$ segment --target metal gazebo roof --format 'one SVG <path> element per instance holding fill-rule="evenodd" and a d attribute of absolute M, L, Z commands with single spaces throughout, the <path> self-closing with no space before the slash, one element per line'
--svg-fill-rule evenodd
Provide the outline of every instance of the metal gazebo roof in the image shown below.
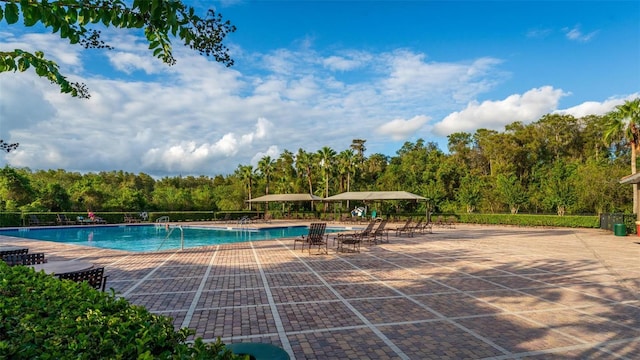
<path fill-rule="evenodd" d="M 426 200 L 428 199 L 419 195 L 404 191 L 364 191 L 362 192 L 346 192 L 325 198 L 324 201 L 360 200 L 362 201 L 385 200 Z"/>
<path fill-rule="evenodd" d="M 308 201 L 319 201 L 323 200 L 323 198 L 313 195 L 305 193 L 299 193 L 295 194 L 271 194 L 258 197 L 247 201 L 248 202 L 285 202 Z"/>

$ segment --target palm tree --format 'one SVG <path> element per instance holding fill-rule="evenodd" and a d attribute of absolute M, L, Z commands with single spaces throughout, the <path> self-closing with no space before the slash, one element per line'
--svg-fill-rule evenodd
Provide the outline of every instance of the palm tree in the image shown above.
<path fill-rule="evenodd" d="M 353 150 L 347 149 L 339 153 L 337 157 L 337 165 L 338 173 L 340 176 L 340 191 L 350 191 L 351 175 L 355 172 L 356 166 L 356 156 Z M 349 209 L 349 200 L 347 200 L 347 209 Z"/>
<path fill-rule="evenodd" d="M 364 153 L 366 150 L 365 144 L 366 140 L 362 139 L 353 139 L 350 148 L 356 152 L 357 160 L 360 165 L 364 160 Z"/>
<path fill-rule="evenodd" d="M 325 185 L 324 193 L 324 197 L 329 197 L 329 184 L 330 176 L 334 166 L 336 151 L 329 147 L 325 146 L 319 150 L 317 154 L 320 158 L 320 163 L 323 169 L 323 174 Z M 324 211 L 327 212 L 328 203 L 325 202 L 324 207 Z"/>
<path fill-rule="evenodd" d="M 325 146 L 319 150 L 317 154 L 319 155 L 321 164 L 323 171 L 324 183 L 325 181 L 324 197 L 329 197 L 329 185 L 330 173 L 334 165 L 335 158 L 336 154 L 336 151 L 329 147 Z"/>
<path fill-rule="evenodd" d="M 245 184 L 247 188 L 248 196 L 248 200 L 252 200 L 252 187 L 254 171 L 253 166 L 249 165 L 243 166 L 241 165 L 237 168 L 236 173 Z M 251 202 L 249 202 L 249 210 L 251 210 Z"/>
<path fill-rule="evenodd" d="M 262 174 L 265 178 L 266 183 L 265 194 L 268 195 L 269 193 L 269 188 L 270 178 L 273 171 L 275 162 L 274 161 L 269 155 L 262 157 L 258 163 L 258 169 Z"/>
<path fill-rule="evenodd" d="M 616 109 L 607 114 L 608 120 L 607 129 L 604 134 L 604 141 L 608 144 L 619 141 L 625 142 L 630 146 L 631 154 L 631 173 L 634 174 L 637 172 L 637 153 L 640 148 L 640 97 L 617 106 Z M 640 212 L 638 208 L 638 184 L 633 184 L 633 209 L 640 222 Z"/>
<path fill-rule="evenodd" d="M 296 156 L 296 168 L 299 175 L 304 177 L 307 181 L 308 186 L 309 194 L 313 194 L 313 187 L 312 174 L 314 163 L 314 154 L 308 153 L 300 148 Z"/>

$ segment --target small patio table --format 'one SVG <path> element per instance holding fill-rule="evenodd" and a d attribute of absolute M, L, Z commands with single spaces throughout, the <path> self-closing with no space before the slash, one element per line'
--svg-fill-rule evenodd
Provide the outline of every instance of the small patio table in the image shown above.
<path fill-rule="evenodd" d="M 57 275 L 61 274 L 74 272 L 81 271 L 93 268 L 94 264 L 90 262 L 86 261 L 76 260 L 69 260 L 67 261 L 50 261 L 46 263 L 30 265 L 36 272 L 43 270 L 48 274 L 53 274 Z"/>

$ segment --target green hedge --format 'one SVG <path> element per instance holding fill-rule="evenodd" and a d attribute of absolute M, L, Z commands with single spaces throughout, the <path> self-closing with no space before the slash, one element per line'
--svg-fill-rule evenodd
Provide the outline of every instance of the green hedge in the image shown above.
<path fill-rule="evenodd" d="M 431 218 L 435 221 L 438 216 L 448 217 L 453 216 L 457 218 L 459 222 L 466 223 L 529 226 L 583 227 L 588 228 L 599 228 L 599 217 L 595 215 L 587 216 L 577 216 L 569 215 L 565 216 L 549 215 L 509 214 L 473 214 L 432 214 Z M 169 216 L 171 222 L 203 221 L 218 220 L 226 218 L 232 221 L 246 216 L 253 217 L 264 214 L 258 211 L 242 211 L 214 212 L 210 211 L 168 212 L 158 212 L 148 212 L 148 221 L 153 222 L 161 216 Z M 14 227 L 28 225 L 29 213 L 0 213 L 0 227 Z M 295 219 L 310 219 L 321 218 L 325 220 L 338 220 L 341 214 L 335 213 L 296 212 L 288 215 Z M 95 214 L 105 220 L 110 224 L 124 223 L 124 212 L 96 212 Z M 57 213 L 30 213 L 37 215 L 42 221 L 55 223 Z M 407 213 L 400 215 L 396 215 L 398 221 L 409 217 L 425 217 L 424 213 Z M 78 216 L 87 216 L 86 212 L 65 212 L 66 217 L 74 220 Z M 276 219 L 284 218 L 284 214 L 279 211 L 269 211 Z M 633 222 L 627 224 L 629 231 L 635 231 L 635 226 Z M 389 217 L 389 214 L 381 214 L 382 217 Z M 138 216 L 138 212 L 132 214 Z"/>
<path fill-rule="evenodd" d="M 582 228 L 600 228 L 600 220 L 597 215 L 587 216 L 568 216 L 546 215 L 512 214 L 471 214 L 460 214 L 454 215 L 461 223 L 484 224 L 505 225 L 528 226 L 548 226 L 559 227 Z M 432 215 L 432 220 L 435 219 L 436 215 Z"/>
<path fill-rule="evenodd" d="M 215 343 L 205 344 L 200 337 L 193 342 L 187 342 L 187 337 L 193 335 L 193 331 L 188 329 L 175 330 L 171 318 L 153 314 L 142 307 L 129 304 L 126 299 L 116 297 L 114 293 L 104 293 L 91 288 L 87 284 L 58 279 L 24 266 L 9 266 L 0 260 L 0 359 L 242 359 L 235 355 L 219 340 Z"/>

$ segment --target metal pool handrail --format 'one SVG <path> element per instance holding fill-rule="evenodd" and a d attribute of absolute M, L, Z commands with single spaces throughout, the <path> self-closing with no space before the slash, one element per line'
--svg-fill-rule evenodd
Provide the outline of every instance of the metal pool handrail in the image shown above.
<path fill-rule="evenodd" d="M 166 224 L 166 228 L 169 229 L 167 234 L 162 242 L 159 246 L 157 250 L 157 251 L 161 249 L 165 242 L 171 235 L 176 228 L 180 229 L 181 235 L 181 250 L 184 250 L 184 231 L 181 225 L 174 226 L 172 229 L 169 224 Z"/>

